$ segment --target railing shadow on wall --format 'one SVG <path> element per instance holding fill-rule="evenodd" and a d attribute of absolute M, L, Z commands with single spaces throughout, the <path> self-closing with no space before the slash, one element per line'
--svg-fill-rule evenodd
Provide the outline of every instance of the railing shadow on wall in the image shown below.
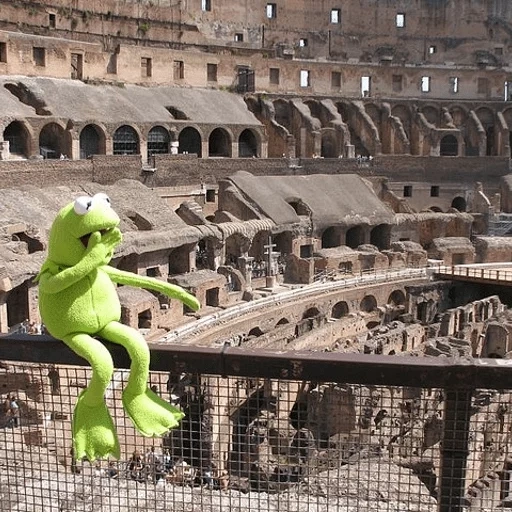
<path fill-rule="evenodd" d="M 162 439 L 140 438 L 124 418 L 119 398 L 128 372 L 118 369 L 106 397 L 119 432 L 122 448 L 121 460 L 90 463 L 70 458 L 70 421 L 73 403 L 91 375 L 86 363 L 61 342 L 50 337 L 18 334 L 0 337 L 0 388 L 5 396 L 15 397 L 20 407 L 19 425 L 13 425 L 7 399 L 0 417 L 0 448 L 6 458 L 0 478 L 4 503 L 21 505 L 24 510 L 78 510 L 86 503 L 100 510 L 121 511 L 132 505 L 137 510 L 217 510 L 226 509 L 289 510 L 306 506 L 312 510 L 339 510 L 339 506 L 361 510 L 438 510 L 442 512 L 499 507 L 510 499 L 510 414 L 512 410 L 512 360 L 369 355 L 328 352 L 273 352 L 223 346 L 214 348 L 152 343 L 151 384 L 162 397 L 181 407 L 187 415 L 178 428 Z M 129 368 L 129 359 L 121 347 L 107 343 L 117 369 Z"/>

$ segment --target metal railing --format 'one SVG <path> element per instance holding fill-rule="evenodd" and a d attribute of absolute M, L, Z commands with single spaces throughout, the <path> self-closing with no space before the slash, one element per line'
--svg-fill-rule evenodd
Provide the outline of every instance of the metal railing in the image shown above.
<path fill-rule="evenodd" d="M 267 352 L 230 347 L 211 348 L 160 344 L 151 346 L 152 356 L 150 384 L 161 397 L 181 407 L 186 415 L 180 426 L 162 439 L 145 439 L 136 433 L 121 407 L 121 393 L 129 371 L 117 370 L 106 398 L 120 437 L 122 459 L 93 463 L 72 459 L 70 427 L 73 404 L 91 375 L 87 365 L 61 342 L 45 336 L 12 335 L 0 338 L 0 387 L 3 391 L 0 437 L 2 460 L 0 467 L 1 510 L 46 511 L 100 510 L 109 512 L 129 510 L 147 511 L 166 510 L 194 511 L 239 510 L 277 511 L 302 510 L 381 510 L 454 511 L 498 508 L 510 501 L 512 377 L 512 361 L 491 359 L 469 360 L 315 352 Z M 130 362 L 122 347 L 106 343 L 118 369 L 127 369 Z M 10 406 L 12 396 L 20 408 L 15 421 Z"/>
<path fill-rule="evenodd" d="M 486 281 L 484 282 L 493 281 L 499 283 L 512 283 L 512 268 L 509 263 L 503 263 L 497 262 L 494 267 L 490 264 L 476 265 L 472 266 L 468 265 L 439 266 L 435 268 L 434 273 L 441 277 L 446 276 L 452 278 L 461 278 L 471 280 Z"/>

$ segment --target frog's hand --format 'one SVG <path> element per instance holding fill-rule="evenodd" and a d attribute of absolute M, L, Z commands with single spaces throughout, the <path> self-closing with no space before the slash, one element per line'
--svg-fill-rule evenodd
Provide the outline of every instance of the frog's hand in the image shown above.
<path fill-rule="evenodd" d="M 104 397 L 105 391 L 110 381 L 113 371 L 113 364 L 111 355 L 102 343 L 86 334 L 75 334 L 63 337 L 63 341 L 79 355 L 88 361 L 92 367 L 92 377 L 88 387 L 80 395 L 75 407 L 72 426 L 74 451 L 77 459 L 81 459 L 85 457 L 90 461 L 109 456 L 119 458 L 120 452 L 119 442 L 112 419 L 106 407 Z"/>
<path fill-rule="evenodd" d="M 179 300 L 195 311 L 200 308 L 200 304 L 196 297 L 195 297 L 179 286 L 168 283 L 157 279 L 128 272 L 110 266 L 106 266 L 102 269 L 108 273 L 112 281 L 121 284 L 153 290 L 164 294 L 168 296 Z"/>
<path fill-rule="evenodd" d="M 148 388 L 150 352 L 145 339 L 138 331 L 118 322 L 109 322 L 99 333 L 100 337 L 124 346 L 131 358 L 130 375 L 122 397 L 124 407 L 137 429 L 144 435 L 149 437 L 162 435 L 170 429 L 176 427 L 184 414 L 160 398 Z"/>
<path fill-rule="evenodd" d="M 102 235 L 98 232 L 92 233 L 89 240 L 88 247 L 80 261 L 74 265 L 63 269 L 53 262 L 48 260 L 44 263 L 42 268 L 36 279 L 39 283 L 40 288 L 44 293 L 55 294 L 75 284 L 94 271 L 98 267 L 106 265 L 111 259 L 113 248 L 120 238 L 120 234 L 119 230 L 113 230 L 102 239 Z"/>

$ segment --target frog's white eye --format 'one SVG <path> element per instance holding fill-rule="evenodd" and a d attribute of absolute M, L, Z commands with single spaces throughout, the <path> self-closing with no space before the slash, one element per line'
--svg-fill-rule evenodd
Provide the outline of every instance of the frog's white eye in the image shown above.
<path fill-rule="evenodd" d="M 94 205 L 100 205 L 104 207 L 111 207 L 111 203 L 110 199 L 107 194 L 106 194 L 102 192 L 95 194 L 92 199 Z"/>
<path fill-rule="evenodd" d="M 91 209 L 93 205 L 92 198 L 87 196 L 80 196 L 75 200 L 74 205 L 74 209 L 75 213 L 82 216 L 89 212 Z"/>

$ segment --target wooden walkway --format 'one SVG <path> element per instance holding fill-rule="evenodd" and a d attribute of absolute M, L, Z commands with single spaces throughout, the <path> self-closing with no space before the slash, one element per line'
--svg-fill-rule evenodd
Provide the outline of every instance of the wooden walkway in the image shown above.
<path fill-rule="evenodd" d="M 505 286 L 512 286 L 512 264 L 499 262 L 493 265 L 485 264 L 443 266 L 438 266 L 433 272 L 436 278 L 487 284 L 493 284 Z"/>

